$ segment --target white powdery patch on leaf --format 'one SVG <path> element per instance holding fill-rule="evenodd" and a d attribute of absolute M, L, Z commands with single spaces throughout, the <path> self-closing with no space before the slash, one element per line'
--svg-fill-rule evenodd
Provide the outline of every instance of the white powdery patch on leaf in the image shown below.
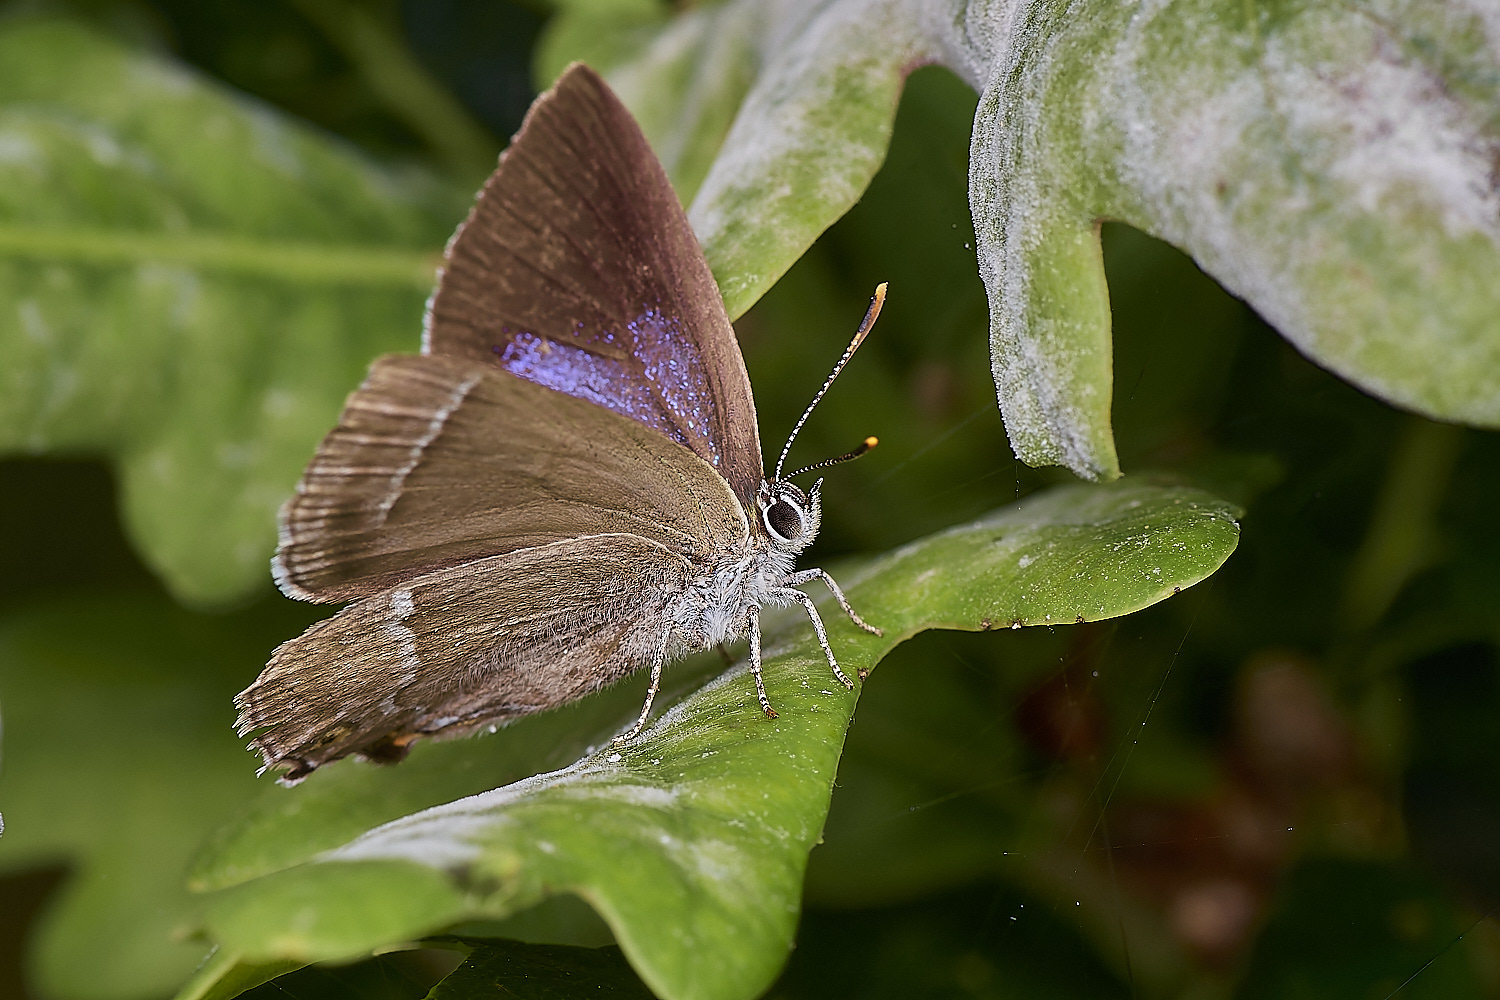
<path fill-rule="evenodd" d="M 1370 215 L 1410 199 L 1428 204 L 1441 219 L 1448 236 L 1457 237 L 1476 231 L 1500 242 L 1500 198 L 1491 175 L 1500 153 L 1500 143 L 1485 135 L 1480 117 L 1448 93 L 1441 79 L 1419 66 L 1406 62 L 1392 40 L 1380 38 L 1371 59 L 1357 64 L 1323 68 L 1299 62 L 1295 53 L 1279 46 L 1269 48 L 1264 65 L 1276 88 L 1276 104 L 1295 137 L 1309 148 L 1322 174 L 1346 186 L 1345 200 Z"/>
<path fill-rule="evenodd" d="M 637 118 L 682 199 L 691 200 L 703 178 L 700 172 L 709 165 L 700 161 L 712 145 L 721 142 L 746 89 L 760 71 L 771 48 L 767 41 L 768 28 L 774 27 L 776 4 L 761 0 L 733 0 L 722 5 L 692 9 L 670 22 L 637 59 L 609 74 L 610 83 Z"/>
<path fill-rule="evenodd" d="M 883 160 L 905 70 L 936 57 L 936 46 L 918 28 L 923 5 L 893 0 L 838 0 L 815 9 L 767 0 L 767 64 L 745 99 L 715 161 L 689 209 L 690 219 L 713 265 L 732 315 L 744 309 L 799 256 L 820 232 L 858 199 Z"/>
<path fill-rule="evenodd" d="M 319 856 L 322 861 L 405 860 L 436 868 L 451 870 L 475 862 L 494 840 L 494 834 L 515 821 L 507 810 L 544 799 L 578 801 L 612 802 L 646 810 L 671 810 L 679 805 L 680 789 L 631 780 L 628 770 L 618 763 L 620 754 L 588 757 L 568 767 L 529 777 L 499 788 L 435 806 L 376 827 L 352 841 Z"/>
<path fill-rule="evenodd" d="M 304 175 L 304 164 L 297 148 L 296 135 L 279 116 L 260 106 L 245 102 L 245 120 L 251 131 L 255 155 L 262 164 L 292 180 L 301 180 Z"/>
<path fill-rule="evenodd" d="M 563 769 L 532 776 L 502 787 L 432 807 L 376 827 L 347 844 L 319 855 L 318 861 L 404 860 L 435 868 L 452 870 L 477 861 L 489 835 L 513 820 L 503 811 L 545 790 L 603 769 L 619 774 L 618 769 L 603 767 L 596 759 L 588 758 Z"/>
<path fill-rule="evenodd" d="M 686 843 L 675 857 L 694 877 L 695 882 L 730 906 L 758 891 L 760 881 L 759 872 L 740 846 L 716 839 L 696 839 Z"/>
<path fill-rule="evenodd" d="M 145 93 L 155 92 L 164 97 L 190 98 L 195 96 L 204 81 L 199 75 L 182 66 L 158 60 L 129 59 L 122 62 L 120 69 L 126 87 Z"/>
<path fill-rule="evenodd" d="M 1247 229 L 1289 226 L 1314 207 L 1308 192 L 1287 185 L 1283 178 L 1264 172 L 1266 151 L 1255 133 L 1276 128 L 1266 100 L 1266 77 L 1253 65 L 1223 77 L 1202 71 L 1175 87 L 1164 87 L 1150 61 L 1149 20 L 1142 17 L 1122 35 L 1113 55 L 1116 121 L 1123 134 L 1121 177 L 1143 201 L 1156 235 L 1176 245 L 1190 248 L 1195 258 L 1228 288 L 1251 302 L 1273 322 L 1294 330 L 1308 313 L 1295 277 L 1297 260 L 1285 243 L 1247 237 Z M 1278 219 L 1266 220 L 1260 214 L 1274 201 Z"/>
<path fill-rule="evenodd" d="M 1068 74 L 1079 45 L 1066 26 L 1091 30 L 1094 17 L 1088 0 L 1077 0 L 1058 11 L 1036 4 L 986 4 L 981 10 L 996 23 L 980 26 L 973 7 L 963 27 L 966 44 L 991 46 L 990 51 L 967 51 L 963 65 L 989 63 L 971 138 L 969 200 L 974 219 L 979 270 L 988 291 L 992 372 L 1008 434 L 1017 455 L 1030 464 L 1064 464 L 1086 478 L 1108 477 L 1115 467 L 1112 447 L 1100 436 L 1099 415 L 1106 410 L 1109 388 L 1099 335 L 1102 301 L 1086 302 L 1084 309 L 1038 309 L 1038 303 L 1059 297 L 1087 299 L 1103 285 L 1085 274 L 1080 287 L 1076 253 L 1095 222 L 1087 209 L 1071 202 L 1065 178 L 1078 169 L 1079 137 L 1102 119 L 1095 100 L 1084 100 L 1059 113 L 1054 79 Z"/>
<path fill-rule="evenodd" d="M 0 131 L 0 166 L 9 167 L 23 167 L 33 174 L 39 173 L 45 168 L 47 160 L 42 148 L 32 136 L 21 130 L 8 130 Z"/>
<path fill-rule="evenodd" d="M 639 808 L 657 810 L 668 810 L 677 806 L 679 797 L 678 789 L 650 784 L 620 781 L 617 774 L 596 776 L 590 775 L 581 780 L 559 785 L 558 792 L 569 799 L 616 802 Z"/>

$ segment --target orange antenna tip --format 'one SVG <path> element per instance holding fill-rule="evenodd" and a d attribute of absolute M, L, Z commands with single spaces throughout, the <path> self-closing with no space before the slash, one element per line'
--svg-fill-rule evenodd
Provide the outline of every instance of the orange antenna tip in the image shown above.
<path fill-rule="evenodd" d="M 846 454 L 804 467 L 790 474 L 785 478 L 790 479 L 807 472 L 818 470 L 853 460 L 865 454 L 878 444 L 878 439 L 871 435 L 854 449 Z"/>

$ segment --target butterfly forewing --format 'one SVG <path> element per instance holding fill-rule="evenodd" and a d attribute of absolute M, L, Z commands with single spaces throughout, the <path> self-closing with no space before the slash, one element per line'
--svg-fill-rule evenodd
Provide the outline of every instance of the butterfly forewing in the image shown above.
<path fill-rule="evenodd" d="M 663 550 L 695 562 L 705 562 L 715 549 L 746 537 L 746 516 L 725 482 L 695 455 L 635 421 L 489 367 L 455 358 L 394 354 L 376 361 L 364 384 L 349 399 L 338 427 L 327 436 L 282 513 L 282 538 L 275 565 L 281 587 L 295 596 L 326 602 L 370 597 L 428 571 L 580 536 L 627 532 L 661 544 Z"/>
<path fill-rule="evenodd" d="M 446 253 L 443 276 L 429 311 L 426 351 L 483 360 L 559 392 L 586 399 L 643 423 L 691 449 L 720 473 L 747 507 L 764 474 L 748 375 L 714 279 L 669 180 L 630 114 L 591 69 L 575 64 L 535 106 Z"/>

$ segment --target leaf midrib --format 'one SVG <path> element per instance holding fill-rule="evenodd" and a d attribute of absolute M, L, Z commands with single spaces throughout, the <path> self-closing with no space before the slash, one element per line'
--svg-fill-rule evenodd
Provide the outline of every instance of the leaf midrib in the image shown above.
<path fill-rule="evenodd" d="M 58 228 L 0 223 L 0 257 L 25 258 L 72 263 L 127 265 L 150 263 L 182 264 L 196 269 L 267 278 L 303 285 L 345 285 L 399 287 L 428 291 L 434 285 L 441 250 L 293 241 L 282 241 L 203 234 L 167 234 L 99 228 Z"/>

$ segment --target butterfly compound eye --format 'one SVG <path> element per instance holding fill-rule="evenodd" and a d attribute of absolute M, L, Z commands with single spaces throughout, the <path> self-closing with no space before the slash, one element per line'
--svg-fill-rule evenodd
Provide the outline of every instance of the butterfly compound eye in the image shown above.
<path fill-rule="evenodd" d="M 779 500 L 766 509 L 765 518 L 768 529 L 779 538 L 786 541 L 798 541 L 804 533 L 804 524 L 801 512 L 792 504 L 784 500 Z"/>

